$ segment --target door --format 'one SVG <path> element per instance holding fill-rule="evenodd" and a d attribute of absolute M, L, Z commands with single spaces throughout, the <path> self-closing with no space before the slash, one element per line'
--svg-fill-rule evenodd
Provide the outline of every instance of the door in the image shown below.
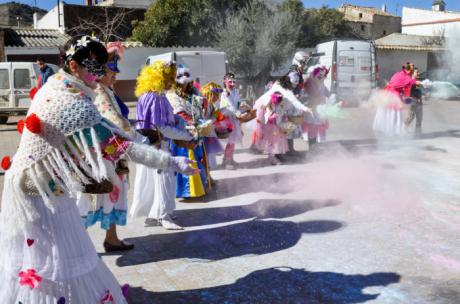
<path fill-rule="evenodd" d="M 225 54 L 218 52 L 214 53 L 213 51 L 208 53 L 202 53 L 202 75 L 200 80 L 202 85 L 212 81 L 219 84 L 223 81 L 223 77 L 226 73 Z"/>
<path fill-rule="evenodd" d="M 10 99 L 12 83 L 11 76 L 10 78 L 11 72 L 10 74 L 11 68 L 11 63 L 2 63 L 0 69 L 0 108 L 9 107 L 10 107 Z M 11 101 L 14 102 L 14 99 Z"/>
<path fill-rule="evenodd" d="M 369 51 L 347 50 L 343 50 L 338 52 L 338 90 L 344 95 L 362 98 L 369 95 L 372 88 L 372 68 L 373 70 L 371 53 Z"/>
<path fill-rule="evenodd" d="M 202 82 L 200 78 L 202 74 L 201 53 L 197 52 L 178 52 L 177 55 L 177 61 L 178 65 L 183 64 L 188 68 L 190 69 L 191 73 L 192 79 L 198 82 Z"/>
<path fill-rule="evenodd" d="M 19 108 L 28 108 L 30 105 L 30 99 L 29 94 L 30 90 L 35 83 L 35 79 L 33 79 L 35 75 L 32 69 L 32 65 L 25 63 L 13 63 L 13 84 L 15 99 L 15 106 Z"/>

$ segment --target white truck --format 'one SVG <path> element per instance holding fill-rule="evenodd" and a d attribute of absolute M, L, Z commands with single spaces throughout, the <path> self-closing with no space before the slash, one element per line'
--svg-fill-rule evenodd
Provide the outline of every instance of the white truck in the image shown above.
<path fill-rule="evenodd" d="M 0 62 L 0 124 L 5 124 L 8 120 L 9 115 L 26 113 L 31 103 L 29 95 L 30 90 L 37 85 L 37 82 L 40 71 L 38 65 L 34 62 Z M 55 72 L 59 69 L 57 66 L 52 64 L 48 64 Z"/>
<path fill-rule="evenodd" d="M 179 51 L 177 52 L 171 52 L 147 57 L 145 64 L 148 65 L 153 64 L 156 60 L 173 61 L 178 65 L 182 64 L 190 69 L 194 80 L 203 85 L 211 81 L 221 84 L 224 76 L 227 70 L 226 52 L 210 51 Z"/>
<path fill-rule="evenodd" d="M 326 87 L 333 93 L 337 95 L 338 99 L 346 101 L 347 103 L 356 105 L 363 101 L 367 100 L 373 90 L 377 87 L 378 73 L 378 67 L 376 63 L 376 51 L 373 41 L 353 40 L 335 40 L 318 44 L 308 65 L 322 64 L 331 69 L 325 82 Z"/>

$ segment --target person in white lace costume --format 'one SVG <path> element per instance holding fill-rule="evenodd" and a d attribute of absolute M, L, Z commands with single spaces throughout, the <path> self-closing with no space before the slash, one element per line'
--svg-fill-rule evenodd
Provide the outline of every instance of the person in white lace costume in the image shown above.
<path fill-rule="evenodd" d="M 100 303 L 103 298 L 112 298 L 114 303 L 126 303 L 118 282 L 100 259 L 81 221 L 75 201 L 76 194 L 84 190 L 86 185 L 106 179 L 113 179 L 114 171 L 113 162 L 123 155 L 134 161 L 158 168 L 170 168 L 188 174 L 195 174 L 184 158 L 174 158 L 165 153 L 135 142 L 124 132 L 102 118 L 94 104 L 94 93 L 91 88 L 107 59 L 107 53 L 103 45 L 87 36 L 69 41 L 65 67 L 45 84 L 36 95 L 27 115 L 26 123 L 18 150 L 12 161 L 11 169 L 6 172 L 2 200 L 2 208 L 0 216 L 0 278 L 0 303 L 48 304 L 53 303 Z"/>
<path fill-rule="evenodd" d="M 95 195 L 87 194 L 81 194 L 77 200 L 77 204 L 86 227 L 89 227 L 100 222 L 100 227 L 106 231 L 106 236 L 103 243 L 103 247 L 107 252 L 133 249 L 134 245 L 120 240 L 117 234 L 117 226 L 124 226 L 127 222 L 128 196 L 129 188 L 129 172 L 126 159 L 121 159 L 116 162 L 117 173 L 119 180 L 119 185 L 114 185 L 114 189 L 111 193 Z M 108 61 L 105 68 L 106 73 L 101 79 L 97 80 L 97 86 L 95 90 L 96 95 L 94 103 L 103 117 L 121 129 L 135 137 L 135 130 L 132 128 L 128 119 L 124 117 L 116 99 L 112 88 L 116 81 L 116 75 L 120 72 L 118 68 L 118 62 L 120 58 L 118 54 L 123 52 L 121 49 L 112 47 L 108 57 Z"/>

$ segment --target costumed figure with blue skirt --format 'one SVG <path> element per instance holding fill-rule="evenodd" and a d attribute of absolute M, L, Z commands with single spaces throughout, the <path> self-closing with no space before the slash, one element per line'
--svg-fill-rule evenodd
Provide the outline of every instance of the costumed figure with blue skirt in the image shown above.
<path fill-rule="evenodd" d="M 176 83 L 173 89 L 169 91 L 166 95 L 173 109 L 175 115 L 184 121 L 187 129 L 191 130 L 198 139 L 198 144 L 194 146 L 183 145 L 176 141 L 173 145 L 173 155 L 180 156 L 188 157 L 191 161 L 196 161 L 196 165 L 201 171 L 200 175 L 186 176 L 181 174 L 177 174 L 177 182 L 176 197 L 181 198 L 191 198 L 202 197 L 210 190 L 209 171 L 206 150 L 203 141 L 204 136 L 212 135 L 213 129 L 212 122 L 203 120 L 203 106 L 204 98 L 200 96 L 193 84 L 190 70 L 183 66 L 179 66 L 177 70 Z"/>
<path fill-rule="evenodd" d="M 116 177 L 117 184 L 114 184 L 112 192 L 105 194 L 99 194 L 95 195 L 80 193 L 77 202 L 78 207 L 83 218 L 85 226 L 89 227 L 99 222 L 102 229 L 106 230 L 106 236 L 103 245 L 106 252 L 134 249 L 134 245 L 122 241 L 118 238 L 116 226 L 125 226 L 127 222 L 128 196 L 129 186 L 128 176 L 129 172 L 126 159 L 119 159 L 116 163 Z M 122 47 L 120 43 L 112 42 L 107 45 L 107 50 L 109 55 L 105 70 L 105 75 L 101 78 L 97 80 L 98 84 L 95 90 L 96 96 L 94 103 L 103 117 L 118 127 L 133 136 L 135 131 L 131 128 L 127 115 L 130 110 L 121 102 L 117 101 L 113 88 L 116 78 L 116 74 L 120 72 L 118 68 L 118 62 L 122 53 Z"/>

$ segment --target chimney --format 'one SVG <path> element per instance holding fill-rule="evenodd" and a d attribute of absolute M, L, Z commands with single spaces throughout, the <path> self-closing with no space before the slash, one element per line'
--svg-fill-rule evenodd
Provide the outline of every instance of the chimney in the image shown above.
<path fill-rule="evenodd" d="M 86 0 L 86 5 L 88 6 L 92 6 L 92 0 Z"/>
<path fill-rule="evenodd" d="M 387 11 L 387 6 L 384 2 L 384 4 L 382 4 L 382 9 L 381 7 L 382 12 L 386 13 Z"/>
<path fill-rule="evenodd" d="M 435 11 L 443 12 L 445 11 L 445 7 L 446 5 L 444 1 L 442 0 L 437 0 L 433 2 L 432 6 L 432 10 Z"/>
<path fill-rule="evenodd" d="M 36 12 L 34 13 L 33 14 L 33 28 L 36 29 L 38 28 L 38 13 Z"/>

